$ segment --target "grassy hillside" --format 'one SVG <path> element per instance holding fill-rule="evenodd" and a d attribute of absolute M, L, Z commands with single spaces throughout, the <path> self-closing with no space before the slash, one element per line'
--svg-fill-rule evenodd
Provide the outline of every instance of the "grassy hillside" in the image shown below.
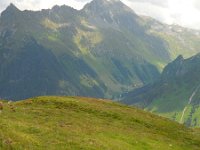
<path fill-rule="evenodd" d="M 124 149 L 129 150 L 136 149 L 140 150 L 149 149 L 158 150 L 163 149 L 168 150 L 178 150 L 199 149 L 200 145 L 200 136 L 199 131 L 194 131 L 176 123 L 168 120 L 140 110 L 109 101 L 103 100 L 98 100 L 89 98 L 67 97 L 39 97 L 9 104 L 4 100 L 4 109 L 0 115 L 0 149 L 11 149 L 15 150 L 26 149 L 77 149 L 101 150 L 106 149 L 120 150 Z"/>

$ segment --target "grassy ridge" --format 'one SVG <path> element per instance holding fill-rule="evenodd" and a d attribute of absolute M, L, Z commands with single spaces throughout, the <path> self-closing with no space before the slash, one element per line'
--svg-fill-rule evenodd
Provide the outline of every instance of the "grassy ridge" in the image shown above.
<path fill-rule="evenodd" d="M 119 150 L 124 149 L 167 149 L 176 149 L 181 150 L 194 149 L 199 149 L 200 145 L 200 135 L 192 129 L 188 129 L 183 126 L 168 120 L 137 109 L 109 101 L 92 99 L 90 98 L 64 97 L 40 97 L 14 103 L 10 106 L 7 102 L 4 101 L 4 109 L 0 115 L 0 149 L 12 149 L 16 150 L 25 149 L 87 149 L 100 149 L 98 150 L 107 149 Z"/>

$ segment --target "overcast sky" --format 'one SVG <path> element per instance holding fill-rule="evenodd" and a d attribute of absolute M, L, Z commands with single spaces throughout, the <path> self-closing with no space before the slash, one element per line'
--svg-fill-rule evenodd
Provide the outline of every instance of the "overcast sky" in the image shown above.
<path fill-rule="evenodd" d="M 133 9 L 138 14 L 150 16 L 168 24 L 177 24 L 188 27 L 198 29 L 200 29 L 200 0 L 120 0 L 123 2 Z M 45 8 L 50 8 L 54 5 L 60 5 L 64 4 L 69 5 L 77 9 L 81 9 L 86 3 L 92 1 L 90 0 L 0 0 L 0 12 L 2 11 L 11 3 L 15 4 L 16 6 L 22 10 L 26 9 L 37 10 Z"/>

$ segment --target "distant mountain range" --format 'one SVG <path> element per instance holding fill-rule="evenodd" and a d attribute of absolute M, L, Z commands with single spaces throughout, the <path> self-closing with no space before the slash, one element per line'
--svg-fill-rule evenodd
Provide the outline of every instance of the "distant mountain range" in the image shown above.
<path fill-rule="evenodd" d="M 153 82 L 160 77 L 160 73 L 165 66 L 180 54 L 185 57 L 189 57 L 200 52 L 200 32 L 176 26 L 171 26 L 163 24 L 150 18 L 136 15 L 134 11 L 119 1 L 95 0 L 86 5 L 83 9 L 79 11 L 67 6 L 55 6 L 51 9 L 36 11 L 21 11 L 12 4 L 8 6 L 6 10 L 1 13 L 0 22 L 0 98 L 18 100 L 41 95 L 72 95 L 109 98 L 117 99 L 120 94 Z"/>
<path fill-rule="evenodd" d="M 173 62 L 166 66 L 159 80 L 152 84 L 143 87 L 136 90 L 125 95 L 123 102 L 129 104 L 133 104 L 146 109 L 147 110 L 165 116 L 181 123 L 183 123 L 189 126 L 193 126 L 200 127 L 200 120 L 199 116 L 200 112 L 200 60 L 200 54 L 196 54 L 198 55 L 192 57 L 188 59 L 185 59 L 181 56 L 177 57 Z"/>

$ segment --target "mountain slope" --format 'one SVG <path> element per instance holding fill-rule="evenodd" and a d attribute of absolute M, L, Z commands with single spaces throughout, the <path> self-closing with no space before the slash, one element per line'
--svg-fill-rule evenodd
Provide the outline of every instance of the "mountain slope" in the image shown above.
<path fill-rule="evenodd" d="M 200 72 L 199 68 L 200 64 L 200 54 L 192 57 L 188 59 L 184 59 L 181 55 L 174 61 L 168 65 L 167 65 L 162 74 L 160 80 L 152 84 L 136 90 L 126 95 L 123 102 L 130 104 L 135 104 L 140 106 L 150 111 L 157 113 L 175 120 L 181 123 L 185 123 L 186 125 L 199 127 L 200 125 L 199 113 L 200 103 L 199 99 L 200 93 L 199 89 L 200 83 Z"/>
<path fill-rule="evenodd" d="M 74 56 L 72 49 L 76 50 L 77 48 L 70 37 L 74 31 L 72 26 L 69 27 L 63 23 L 56 24 L 44 18 L 52 11 L 52 18 L 57 19 L 61 22 L 64 20 L 68 20 L 72 23 L 76 22 L 77 11 L 65 6 L 59 7 L 55 6 L 52 10 L 44 10 L 40 12 L 22 11 L 18 10 L 14 5 L 10 5 L 1 15 L 0 28 L 1 38 L 0 43 L 1 71 L 1 78 L 0 76 L 1 84 L 1 97 L 8 99 L 12 99 L 16 100 L 38 95 L 55 95 L 59 94 L 80 95 L 87 95 L 91 92 L 91 96 L 103 97 L 106 88 L 100 80 L 94 70 L 81 58 Z M 66 44 L 56 39 L 59 33 L 55 31 L 64 25 L 64 31 L 59 32 L 65 32 L 64 36 L 69 36 Z M 87 83 L 83 84 L 80 84 L 81 81 Z"/>
<path fill-rule="evenodd" d="M 151 82 L 160 75 L 157 68 L 146 59 L 144 59 L 140 51 L 140 46 L 144 46 L 146 52 L 149 48 L 143 45 L 143 39 L 137 38 L 135 44 L 139 39 L 141 44 L 137 45 L 133 48 L 130 44 L 135 41 L 136 35 L 135 31 L 130 34 L 131 37 L 127 37 L 126 33 L 135 28 L 122 27 L 122 25 L 118 25 L 117 29 L 107 22 L 103 25 L 99 25 L 103 20 L 97 16 L 93 17 L 100 22 L 94 24 L 90 17 L 92 12 L 92 7 L 98 6 L 97 2 L 102 4 L 102 9 L 106 13 L 101 15 L 106 17 L 108 11 L 107 8 L 113 11 L 113 15 L 116 15 L 116 19 L 122 19 L 113 9 L 118 8 L 118 2 L 111 3 L 104 0 L 102 1 L 94 1 L 87 5 L 83 10 L 79 11 L 73 9 L 67 6 L 56 6 L 51 9 L 34 12 L 30 11 L 21 11 L 11 4 L 1 15 L 0 22 L 0 54 L 2 59 L 1 66 L 2 73 L 0 78 L 3 91 L 0 94 L 2 98 L 18 100 L 40 95 L 77 95 L 99 97 L 109 97 L 117 95 L 123 91 L 127 91 L 127 87 L 135 88 L 131 84 L 140 85 Z M 124 8 L 119 15 L 123 14 L 126 16 L 126 9 L 129 9 L 127 18 L 121 21 L 129 20 L 129 22 L 138 26 L 134 19 L 136 15 L 127 7 L 122 3 L 119 4 Z M 34 85 L 27 88 L 27 84 Z M 109 37 L 116 34 L 115 38 Z M 27 54 L 21 55 L 22 51 Z M 41 52 L 45 50 L 47 54 Z M 18 67 L 23 69 L 18 71 Z M 91 6 L 91 12 L 88 11 Z M 166 57 L 166 61 L 170 59 Z M 53 61 L 55 64 L 51 65 Z M 125 62 L 124 60 L 130 60 Z"/>
<path fill-rule="evenodd" d="M 149 34 L 152 34 L 162 39 L 166 42 L 167 49 L 170 55 L 170 57 L 174 60 L 178 55 L 182 55 L 185 57 L 183 58 L 188 58 L 199 52 L 200 40 L 200 31 L 186 28 L 176 25 L 169 25 L 158 22 L 158 21 L 148 17 L 146 17 L 140 16 L 143 18 L 143 22 L 141 23 L 146 29 Z"/>
<path fill-rule="evenodd" d="M 169 32 L 164 32 L 167 26 L 150 21 L 138 16 L 128 7 L 119 1 L 94 0 L 79 11 L 67 6 L 55 6 L 51 9 L 36 11 L 21 11 L 12 4 L 1 14 L 0 21 L 0 67 L 1 71 L 0 78 L 0 98 L 18 100 L 34 96 L 47 95 L 74 95 L 96 97 L 103 97 L 117 99 L 121 93 L 137 88 L 152 82 L 160 76 L 160 70 L 177 55 L 183 51 L 179 50 L 173 51 L 170 47 L 170 41 L 158 35 L 159 32 L 152 28 L 162 26 L 162 34 L 166 35 Z M 196 45 L 189 44 L 190 49 L 184 49 L 183 53 L 197 54 L 198 50 Z M 196 40 L 189 40 L 198 42 L 199 38 L 192 32 L 187 33 Z M 172 39 L 179 39 L 177 32 Z M 175 47 L 183 45 L 180 41 Z M 184 34 L 181 39 L 185 37 Z"/>
<path fill-rule="evenodd" d="M 0 116 L 1 116 L 0 123 L 0 149 L 18 149 L 16 150 L 25 149 L 87 149 L 114 149 L 118 150 L 123 149 L 146 149 L 151 150 L 155 149 L 178 150 L 199 149 L 199 132 L 185 127 L 179 124 L 143 111 L 135 108 L 129 107 L 116 103 L 110 101 L 76 97 L 39 97 L 13 103 L 8 103 L 4 100 L 4 108 Z"/>

